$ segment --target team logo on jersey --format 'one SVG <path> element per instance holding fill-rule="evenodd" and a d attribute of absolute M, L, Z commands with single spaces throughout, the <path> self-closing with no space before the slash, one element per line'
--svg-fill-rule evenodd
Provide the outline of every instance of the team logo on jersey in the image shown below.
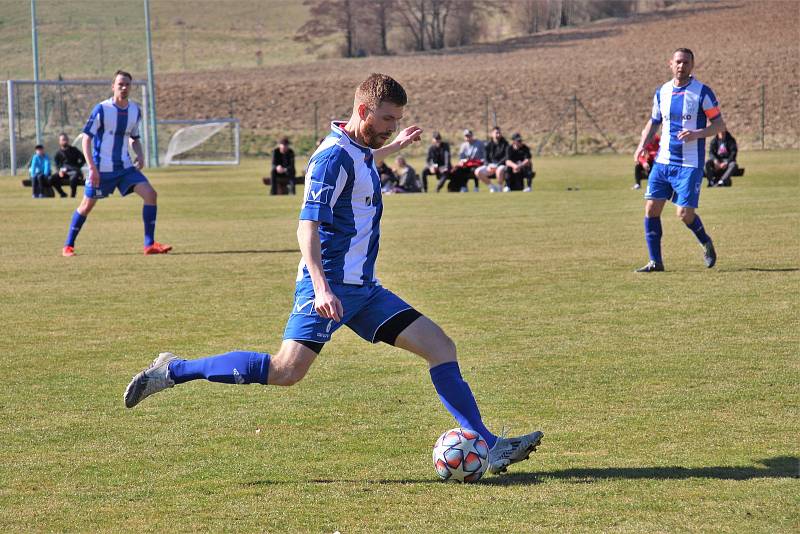
<path fill-rule="evenodd" d="M 318 181 L 310 180 L 308 191 L 306 198 L 306 203 L 311 203 L 328 204 L 330 200 L 331 192 L 334 188 L 333 186 Z"/>

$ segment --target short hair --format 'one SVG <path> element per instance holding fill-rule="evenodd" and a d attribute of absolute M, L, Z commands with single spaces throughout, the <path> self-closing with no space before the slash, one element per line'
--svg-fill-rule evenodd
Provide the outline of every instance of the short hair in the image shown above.
<path fill-rule="evenodd" d="M 112 81 L 116 79 L 117 76 L 121 75 L 126 77 L 131 81 L 133 81 L 132 75 L 128 72 L 120 69 L 115 72 Z"/>
<path fill-rule="evenodd" d="M 44 149 L 43 145 L 39 144 L 38 143 L 35 147 L 35 150 L 44 150 Z"/>
<path fill-rule="evenodd" d="M 69 137 L 66 132 L 61 132 L 58 137 L 59 137 L 59 138 L 63 136 L 63 137 L 67 137 L 68 140 L 69 138 Z"/>
<path fill-rule="evenodd" d="M 279 144 L 290 145 L 290 140 L 289 138 L 284 136 L 279 140 Z"/>
<path fill-rule="evenodd" d="M 688 48 L 685 48 L 681 47 L 683 48 L 678 48 L 674 51 L 672 55 L 676 55 L 674 54 L 679 52 L 687 54 L 691 57 L 692 62 L 694 62 L 694 55 L 692 51 Z"/>
<path fill-rule="evenodd" d="M 355 93 L 355 98 L 357 102 L 366 104 L 369 109 L 373 110 L 380 106 L 382 102 L 388 102 L 401 107 L 407 105 L 407 94 L 401 85 L 390 76 L 378 73 L 373 73 L 359 85 Z"/>
<path fill-rule="evenodd" d="M 493 131 L 501 131 L 501 127 L 497 125 L 495 125 L 492 130 Z"/>

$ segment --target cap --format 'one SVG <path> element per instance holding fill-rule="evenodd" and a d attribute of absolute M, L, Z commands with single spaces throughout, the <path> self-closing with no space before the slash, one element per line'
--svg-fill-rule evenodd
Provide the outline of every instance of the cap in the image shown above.
<path fill-rule="evenodd" d="M 518 133 L 514 133 L 511 137 L 512 140 L 515 141 L 521 141 L 522 139 L 521 135 Z"/>
<path fill-rule="evenodd" d="M 441 136 L 440 132 L 436 131 L 435 130 L 432 134 L 432 138 L 438 140 L 442 139 L 441 138 Z"/>
<path fill-rule="evenodd" d="M 466 136 L 472 136 L 473 134 L 473 133 L 470 129 L 466 129 L 463 131 L 463 135 Z"/>

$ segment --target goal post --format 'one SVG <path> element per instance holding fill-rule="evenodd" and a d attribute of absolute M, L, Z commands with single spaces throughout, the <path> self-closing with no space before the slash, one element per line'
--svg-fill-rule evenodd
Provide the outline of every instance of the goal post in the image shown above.
<path fill-rule="evenodd" d="M 162 165 L 238 165 L 240 161 L 240 120 L 233 118 L 221 118 L 219 119 L 199 119 L 161 120 L 157 121 L 159 136 L 162 140 L 169 137 L 169 142 L 165 153 L 159 157 Z"/>

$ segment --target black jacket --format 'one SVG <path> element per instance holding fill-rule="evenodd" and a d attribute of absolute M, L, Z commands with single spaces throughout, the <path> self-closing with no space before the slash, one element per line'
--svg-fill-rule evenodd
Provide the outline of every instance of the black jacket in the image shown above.
<path fill-rule="evenodd" d="M 726 131 L 724 139 L 721 140 L 715 135 L 712 139 L 709 146 L 709 155 L 714 159 L 722 161 L 735 161 L 738 150 L 736 140 L 730 133 Z M 723 153 L 720 152 L 721 149 Z"/>
<path fill-rule="evenodd" d="M 71 145 L 68 145 L 63 149 L 58 150 L 54 157 L 55 166 L 57 170 L 63 167 L 69 167 L 79 169 L 83 167 L 86 163 L 83 153 L 75 147 Z"/>
<path fill-rule="evenodd" d="M 493 140 L 486 143 L 486 162 L 492 164 L 503 165 L 507 159 L 507 152 L 509 144 L 503 136 L 496 144 Z"/>
<path fill-rule="evenodd" d="M 444 169 L 449 169 L 451 165 L 450 150 L 449 143 L 443 142 L 437 147 L 434 143 L 429 147 L 427 157 L 427 167 L 435 164 Z"/>
<path fill-rule="evenodd" d="M 287 149 L 286 153 L 281 153 L 279 148 L 276 147 L 273 152 L 272 159 L 272 171 L 275 172 L 278 165 L 280 165 L 286 168 L 286 174 L 293 177 L 296 175 L 295 170 L 294 151 L 290 148 Z"/>

